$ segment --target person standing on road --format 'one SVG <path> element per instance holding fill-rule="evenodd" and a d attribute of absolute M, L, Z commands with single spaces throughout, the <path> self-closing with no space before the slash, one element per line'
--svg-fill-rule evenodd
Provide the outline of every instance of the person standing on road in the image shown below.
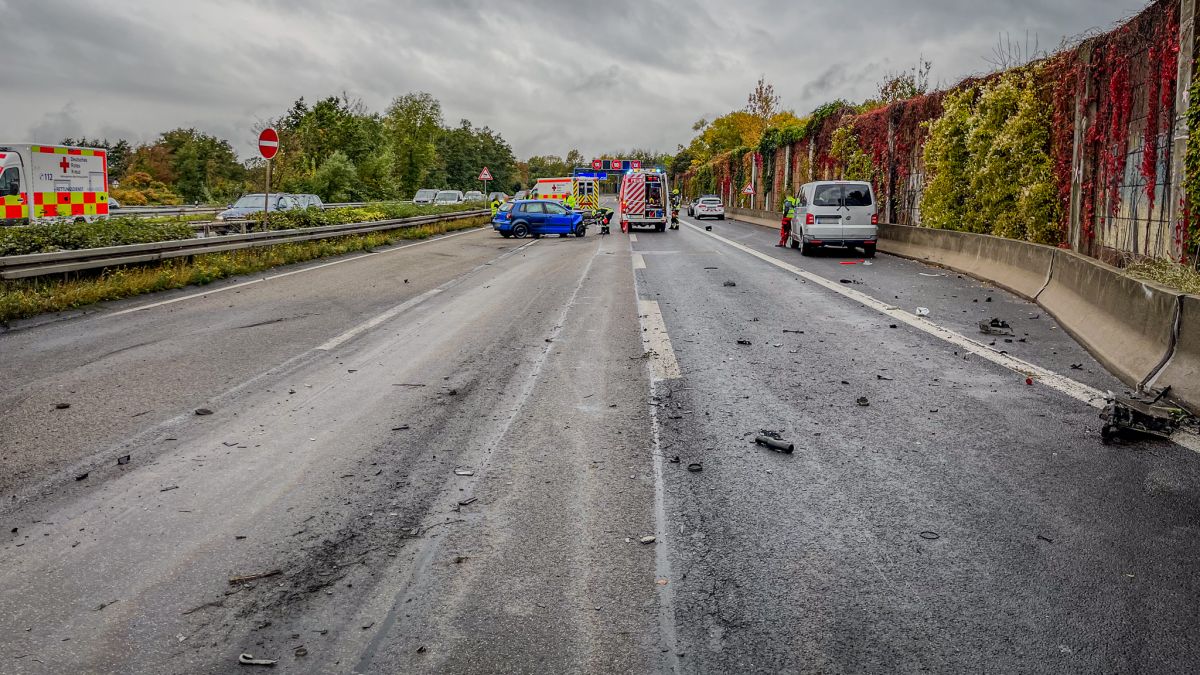
<path fill-rule="evenodd" d="M 783 202 L 781 225 L 780 240 L 776 247 L 785 247 L 787 244 L 796 210 L 797 202 L 793 196 L 788 195 Z"/>
<path fill-rule="evenodd" d="M 494 196 L 492 201 L 490 205 L 491 211 L 491 216 L 495 218 L 502 204 L 502 203 L 498 196 Z"/>
<path fill-rule="evenodd" d="M 569 209 L 575 211 L 576 201 L 574 194 L 573 193 L 568 195 L 564 201 L 565 206 Z"/>

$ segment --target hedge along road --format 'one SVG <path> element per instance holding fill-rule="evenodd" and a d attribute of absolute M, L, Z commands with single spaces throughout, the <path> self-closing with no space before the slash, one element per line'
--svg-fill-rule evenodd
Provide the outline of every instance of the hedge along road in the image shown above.
<path fill-rule="evenodd" d="M 807 260 L 772 247 L 764 228 L 715 222 L 716 239 L 698 230 L 527 242 L 469 233 L 246 285 L 251 279 L 106 306 L 104 312 L 0 335 L 4 449 L 5 485 L 0 570 L 0 662 L 5 672 L 227 672 L 246 651 L 295 672 L 708 671 L 1053 671 L 1187 670 L 1198 649 L 1186 635 L 1194 615 L 1196 454 L 1169 444 L 1101 447 L 1094 408 L 1042 383 L 1029 386 L 1014 372 L 789 272 L 734 245 L 851 282 L 854 289 L 912 299 L 926 286 L 939 297 L 922 301 L 940 321 L 975 298 L 998 314 L 1037 309 L 968 281 L 886 256 L 846 274 L 836 257 Z M 1112 380 L 1040 319 L 1026 318 L 1013 354 L 1057 371 L 1052 355 L 1083 364 L 1074 377 L 1102 389 Z M 760 429 L 775 429 L 798 446 L 790 457 L 752 445 Z"/>

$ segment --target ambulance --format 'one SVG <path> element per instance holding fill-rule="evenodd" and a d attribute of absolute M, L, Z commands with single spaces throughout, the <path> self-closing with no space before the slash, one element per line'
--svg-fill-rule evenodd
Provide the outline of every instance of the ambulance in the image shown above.
<path fill-rule="evenodd" d="M 49 223 L 58 221 L 91 222 L 109 218 L 107 152 L 102 149 L 45 145 L 0 143 L 0 225 Z"/>
<path fill-rule="evenodd" d="M 634 227 L 651 227 L 660 232 L 665 231 L 670 218 L 670 197 L 665 173 L 658 169 L 630 169 L 623 177 L 619 194 L 620 220 L 623 230 L 627 231 Z"/>
<path fill-rule="evenodd" d="M 575 200 L 574 210 L 592 212 L 599 208 L 599 187 L 596 179 L 588 177 L 565 177 L 561 178 L 539 178 L 530 199 L 543 199 L 566 202 L 568 196 L 574 196 Z"/>

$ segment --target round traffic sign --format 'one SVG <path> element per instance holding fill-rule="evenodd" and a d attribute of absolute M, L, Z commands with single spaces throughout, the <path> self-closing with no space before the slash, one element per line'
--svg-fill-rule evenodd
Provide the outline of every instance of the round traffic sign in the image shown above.
<path fill-rule="evenodd" d="M 264 159 L 270 160 L 277 154 L 279 146 L 279 139 L 277 131 L 273 127 L 268 127 L 261 132 L 258 141 L 258 146 L 260 153 Z"/>

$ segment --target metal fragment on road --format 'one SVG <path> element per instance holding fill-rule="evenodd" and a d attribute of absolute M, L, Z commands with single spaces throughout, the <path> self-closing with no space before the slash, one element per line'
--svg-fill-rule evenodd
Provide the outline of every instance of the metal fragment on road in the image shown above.
<path fill-rule="evenodd" d="M 472 497 L 465 499 L 458 502 L 458 506 L 466 506 L 471 504 L 478 500 L 476 497 Z"/>
<path fill-rule="evenodd" d="M 70 408 L 70 404 L 68 403 L 59 403 L 55 405 L 56 409 L 68 409 Z"/>
<path fill-rule="evenodd" d="M 278 663 L 278 659 L 262 659 L 256 658 L 252 655 L 247 653 L 243 653 L 239 655 L 238 662 L 241 665 L 260 666 L 273 667 Z"/>
<path fill-rule="evenodd" d="M 214 414 L 211 409 L 203 408 L 195 409 L 194 414 L 198 416 L 206 416 Z"/>
<path fill-rule="evenodd" d="M 127 454 L 127 455 L 122 456 L 117 459 L 117 465 L 124 465 L 128 464 L 131 460 L 131 455 Z"/>
<path fill-rule="evenodd" d="M 469 469 L 464 469 L 456 468 L 453 473 L 457 476 L 474 476 L 476 471 Z"/>
<path fill-rule="evenodd" d="M 867 407 L 870 405 L 868 397 L 859 397 L 856 402 L 859 406 L 863 407 Z"/>
<path fill-rule="evenodd" d="M 723 286 L 726 287 L 736 287 L 737 285 L 736 283 L 730 280 L 728 280 L 724 282 Z"/>
<path fill-rule="evenodd" d="M 697 473 L 703 471 L 703 465 L 700 463 L 692 463 L 688 465 L 687 470 L 690 472 Z"/>
<path fill-rule="evenodd" d="M 1007 321 L 997 318 L 993 318 L 989 321 L 987 320 L 979 322 L 979 329 L 981 333 L 1000 336 L 1013 336 L 1015 333 L 1011 326 Z"/>
<path fill-rule="evenodd" d="M 914 313 L 917 316 L 925 317 L 930 315 L 930 309 L 923 307 L 917 307 Z"/>
<path fill-rule="evenodd" d="M 653 543 L 657 540 L 655 536 L 645 536 L 638 541 L 642 544 L 648 544 Z"/>
<path fill-rule="evenodd" d="M 174 490 L 179 488 L 179 486 L 177 485 L 169 485 L 160 489 L 160 492 L 165 492 Z"/>
<path fill-rule="evenodd" d="M 923 273 L 923 272 L 918 274 L 921 276 L 926 277 L 944 277 L 947 275 L 943 274 L 939 274 Z"/>
<path fill-rule="evenodd" d="M 767 435 L 758 435 L 755 440 L 756 444 L 764 446 L 781 453 L 790 454 L 794 453 L 794 445 L 783 440 Z"/>

